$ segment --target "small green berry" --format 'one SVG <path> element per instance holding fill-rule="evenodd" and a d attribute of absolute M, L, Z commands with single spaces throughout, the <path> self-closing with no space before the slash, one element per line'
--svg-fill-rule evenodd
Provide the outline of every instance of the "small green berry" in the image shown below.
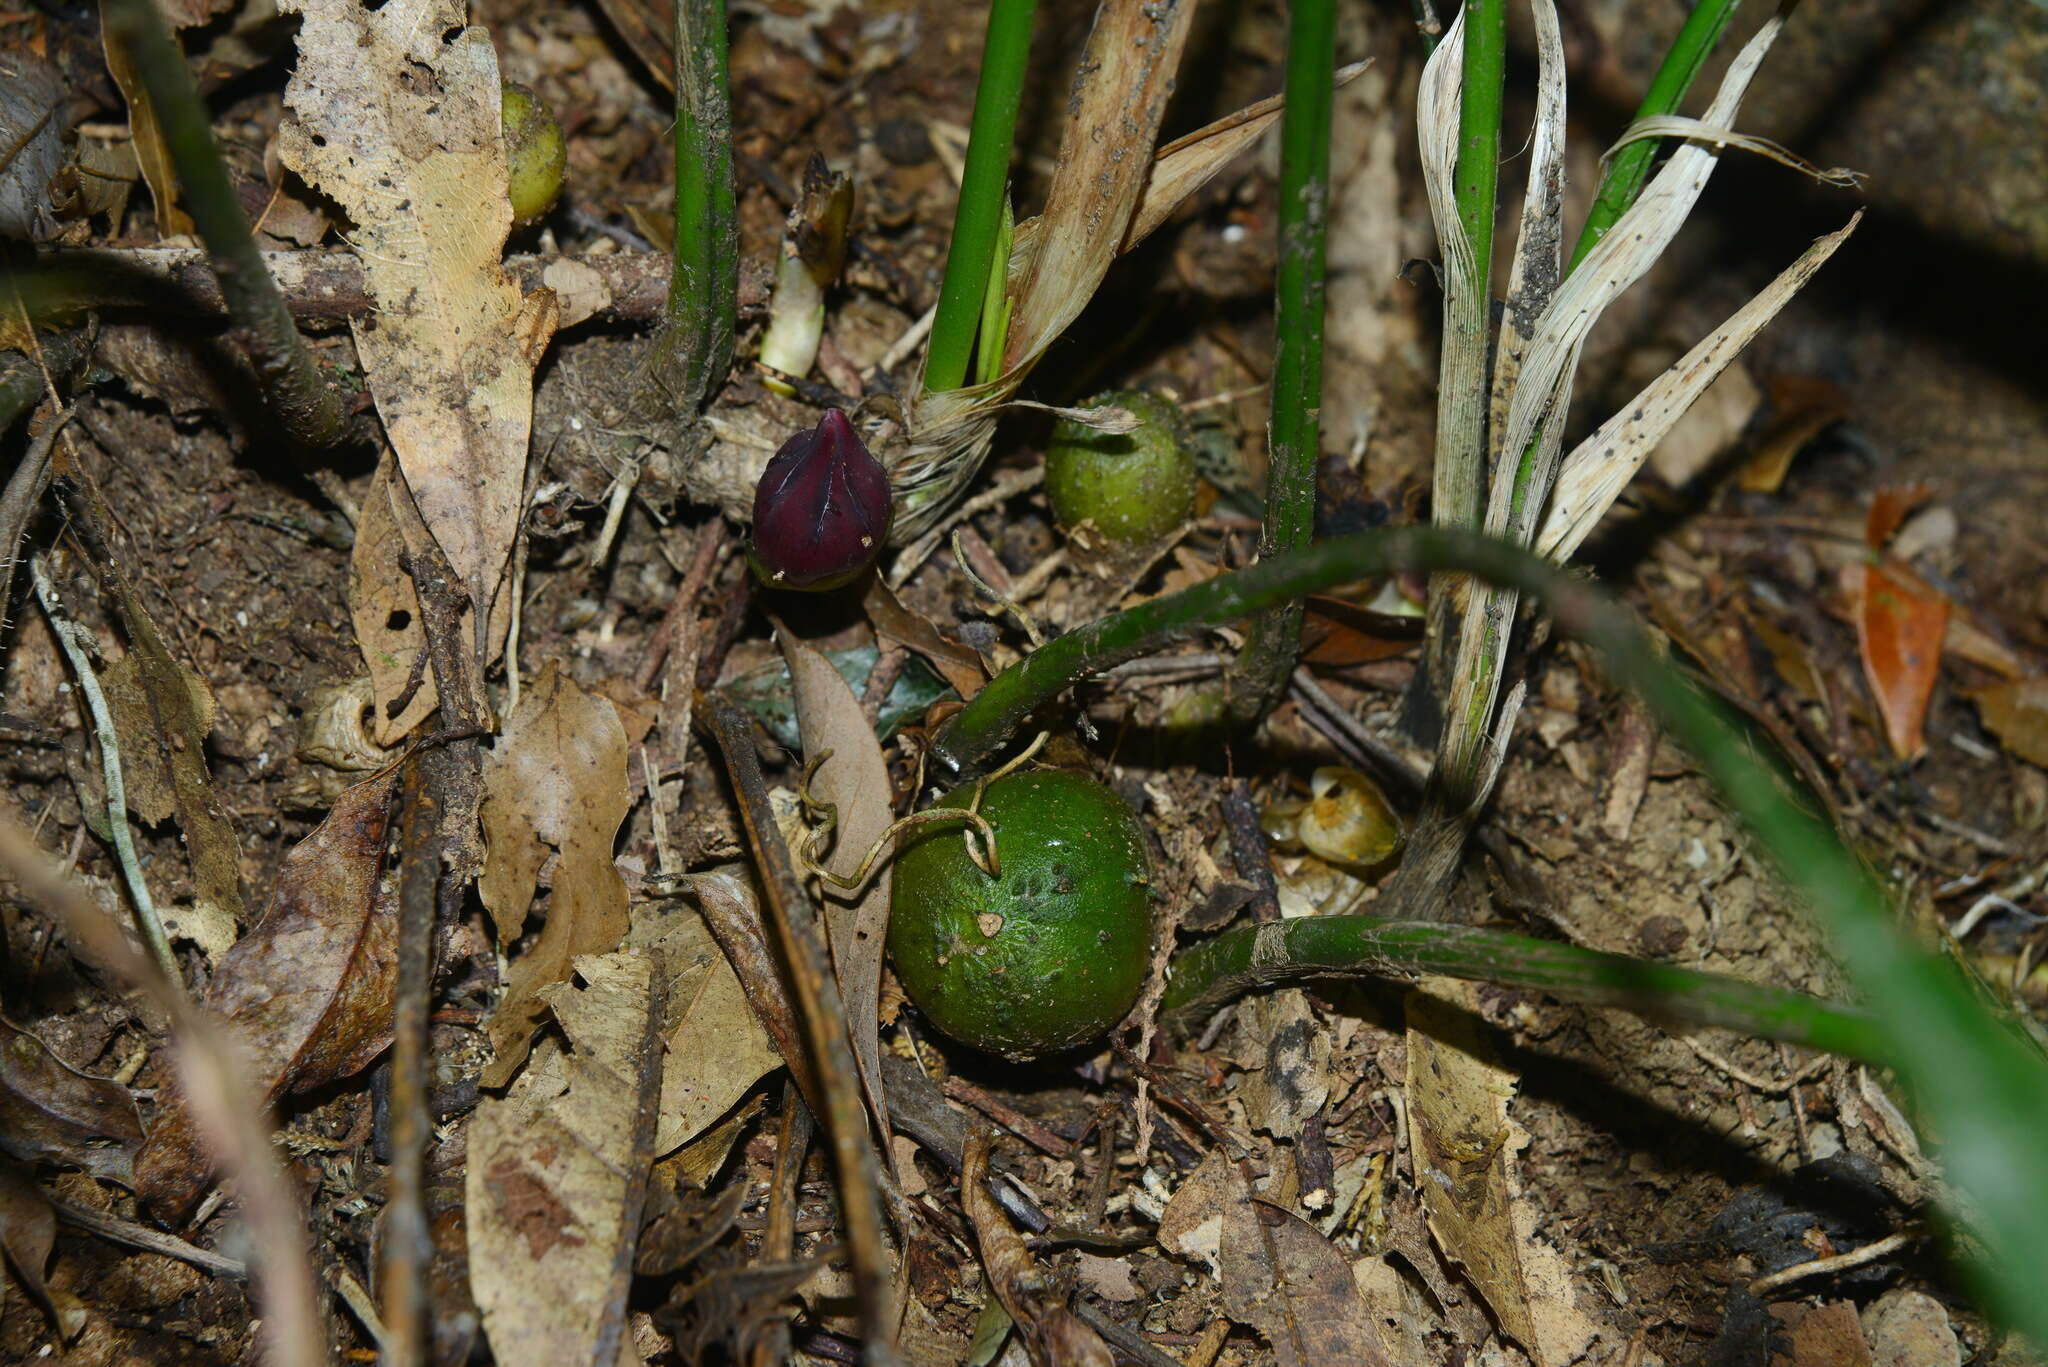
<path fill-rule="evenodd" d="M 1096 1039 L 1126 1015 L 1143 989 L 1151 947 L 1150 873 L 1144 831 L 1118 794 L 1091 778 L 1055 769 L 1008 774 L 985 785 L 978 810 L 994 829 L 1001 874 L 991 879 L 969 854 L 969 826 L 927 825 L 907 840 L 894 866 L 889 949 L 902 987 L 933 1025 L 958 1041 L 1015 1059 L 1031 1058 Z M 939 808 L 969 806 L 976 786 L 972 783 L 941 798 Z"/>
<path fill-rule="evenodd" d="M 1162 396 L 1136 391 L 1112 391 L 1082 406 L 1121 405 L 1141 421 L 1137 430 L 1114 435 L 1065 418 L 1056 427 L 1045 457 L 1046 487 L 1054 515 L 1071 537 L 1090 525 L 1096 538 L 1111 547 L 1128 548 L 1155 542 L 1180 527 L 1192 509 L 1198 479 L 1189 425 L 1177 405 Z"/>
<path fill-rule="evenodd" d="M 518 84 L 506 81 L 502 86 L 502 123 L 507 154 L 508 192 L 516 226 L 524 227 L 538 221 L 551 209 L 560 193 L 566 162 L 566 147 L 562 130 L 551 110 L 534 92 Z"/>

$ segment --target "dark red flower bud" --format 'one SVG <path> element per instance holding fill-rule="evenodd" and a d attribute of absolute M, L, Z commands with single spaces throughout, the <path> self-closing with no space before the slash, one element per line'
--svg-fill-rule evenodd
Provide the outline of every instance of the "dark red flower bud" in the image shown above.
<path fill-rule="evenodd" d="M 886 539 L 892 515 L 892 494 L 886 471 L 864 446 L 843 411 L 827 410 L 815 429 L 790 437 L 770 460 L 757 487 L 750 555 L 756 571 L 770 585 L 787 588 L 825 589 L 845 583 L 874 561 Z"/>

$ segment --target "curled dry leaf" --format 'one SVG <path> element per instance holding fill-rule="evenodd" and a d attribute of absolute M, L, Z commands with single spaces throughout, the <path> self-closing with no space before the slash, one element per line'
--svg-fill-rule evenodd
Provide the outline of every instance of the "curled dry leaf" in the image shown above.
<path fill-rule="evenodd" d="M 27 1174 L 10 1163 L 0 1162 L 0 1252 L 4 1252 L 7 1268 L 68 1342 L 84 1328 L 85 1314 L 74 1298 L 63 1292 L 53 1296 L 44 1275 L 54 1244 L 56 1217 L 53 1207 Z"/>
<path fill-rule="evenodd" d="M 991 1288 L 1013 1321 L 1035 1367 L 1110 1367 L 1114 1360 L 1106 1343 L 1068 1308 L 985 1186 L 992 1134 L 984 1127 L 969 1134 L 964 1150 L 960 1186 L 962 1203 L 973 1225 Z"/>
<path fill-rule="evenodd" d="M 636 909 L 627 943 L 657 955 L 664 975 L 666 1007 L 660 1029 L 664 1050 L 661 1066 L 661 1091 L 653 1153 L 663 1157 L 696 1138 L 734 1106 L 756 1082 L 783 1062 L 749 1004 L 749 996 L 698 910 L 674 899 Z"/>
<path fill-rule="evenodd" d="M 248 1090 L 260 1104 L 350 1075 L 368 1064 L 390 1041 L 396 961 L 396 911 L 381 871 L 394 777 L 387 774 L 346 790 L 322 823 L 285 857 L 270 906 L 259 923 L 226 953 L 202 1003 L 221 1020 L 223 1035 L 239 1048 Z M 167 1092 L 136 1164 L 137 1192 L 155 1214 L 180 1223 L 209 1180 L 210 1166 L 198 1126 L 177 1092 Z"/>
<path fill-rule="evenodd" d="M 566 980 L 577 957 L 616 949 L 629 930 L 627 891 L 613 860 L 614 840 L 629 808 L 626 735 L 613 703 L 584 691 L 551 663 L 522 697 L 487 762 L 481 816 L 487 851 L 477 888 L 504 946 L 521 935 L 549 850 L 559 853 L 546 922 L 534 941 L 511 965 L 507 991 L 484 1027 L 496 1051 L 482 1078 L 485 1086 L 502 1087 L 526 1058 L 533 1033 L 547 1011 L 541 990 Z"/>
<path fill-rule="evenodd" d="M 557 981 L 540 994 L 567 1039 L 566 1048 L 549 1037 L 505 1097 L 485 1096 L 470 1125 L 467 1173 L 468 1253 L 472 1291 L 496 1360 L 508 1367 L 615 1367 L 624 1338 L 627 1290 L 647 1192 L 660 1082 L 661 975 L 653 957 L 636 949 L 578 959 L 573 968 L 582 985 Z"/>
<path fill-rule="evenodd" d="M 112 1081 L 75 1071 L 52 1054 L 39 1038 L 0 1017 L 0 1151 L 24 1162 L 53 1161 L 76 1165 L 100 1178 L 134 1186 L 133 1160 L 144 1139 L 140 1120 L 127 1089 Z"/>
<path fill-rule="evenodd" d="M 830 754 L 810 777 L 811 797 L 836 811 L 836 837 L 824 865 L 843 878 L 852 875 L 893 823 L 893 786 L 883 754 L 861 704 L 837 669 L 821 654 L 783 630 L 778 634 L 791 671 L 799 729 L 807 763 Z M 828 939 L 863 1087 L 877 1131 L 887 1134 L 887 1112 L 879 1060 L 879 994 L 892 887 L 892 868 L 884 861 L 861 889 L 851 892 L 825 884 L 820 889 Z"/>
<path fill-rule="evenodd" d="M 1580 1356 L 1595 1335 L 1596 1327 L 1575 1305 L 1570 1270 L 1558 1252 L 1535 1235 L 1535 1213 L 1521 1186 L 1519 1156 L 1529 1136 L 1508 1114 L 1508 1103 L 1516 1091 L 1516 1078 L 1493 1061 L 1477 1022 L 1478 985 L 1434 977 L 1423 981 L 1408 999 L 1409 1066 L 1406 1087 L 1413 1161 L 1431 1234 L 1446 1255 L 1461 1265 L 1507 1335 L 1520 1344 L 1540 1367 L 1563 1367 Z"/>
<path fill-rule="evenodd" d="M 301 15 L 296 64 L 284 96 L 289 115 L 279 133 L 279 158 L 347 211 L 375 310 L 353 326 L 357 348 L 387 433 L 425 522 L 481 611 L 492 602 L 513 543 L 520 509 L 532 409 L 532 371 L 556 324 L 553 297 L 547 290 L 525 298 L 500 263 L 511 222 L 497 57 L 485 29 L 467 26 L 460 0 L 395 0 L 373 9 L 347 0 L 284 0 L 279 11 Z"/>

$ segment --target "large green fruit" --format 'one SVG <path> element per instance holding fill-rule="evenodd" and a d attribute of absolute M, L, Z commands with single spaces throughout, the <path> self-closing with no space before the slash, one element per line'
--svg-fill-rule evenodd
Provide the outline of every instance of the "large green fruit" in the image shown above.
<path fill-rule="evenodd" d="M 1142 991 L 1151 944 L 1150 881 L 1144 834 L 1132 812 L 1112 790 L 1090 778 L 1053 769 L 1009 774 L 987 784 L 978 809 L 995 830 L 1001 875 L 992 879 L 976 866 L 968 849 L 968 824 L 933 824 L 917 829 L 895 861 L 889 945 L 899 979 L 910 997 L 938 1029 L 964 1043 L 1021 1060 L 1097 1038 L 1125 1016 Z M 940 799 L 939 808 L 969 806 L 975 786 L 970 784 Z"/>
<path fill-rule="evenodd" d="M 1135 547 L 1157 541 L 1177 529 L 1191 512 L 1198 479 L 1189 424 L 1177 405 L 1162 396 L 1136 391 L 1115 391 L 1090 400 L 1084 407 L 1115 403 L 1138 417 L 1140 425 L 1129 433 L 1109 434 L 1067 418 L 1058 423 L 1045 453 L 1045 481 L 1049 502 L 1061 526 L 1071 534 L 1092 523 L 1095 534 L 1111 547 Z"/>

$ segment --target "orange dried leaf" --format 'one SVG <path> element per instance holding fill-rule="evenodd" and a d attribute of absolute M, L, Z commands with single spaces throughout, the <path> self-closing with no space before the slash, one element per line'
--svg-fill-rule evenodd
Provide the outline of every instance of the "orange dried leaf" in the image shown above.
<path fill-rule="evenodd" d="M 1932 497 L 1932 489 L 1923 482 L 1907 485 L 1882 487 L 1874 495 L 1866 520 L 1866 542 L 1872 551 L 1882 551 L 1909 514 Z"/>
<path fill-rule="evenodd" d="M 1895 755 L 1902 760 L 1914 759 L 1924 750 L 1923 725 L 1938 673 L 1950 610 L 1949 599 L 1897 565 L 1872 564 L 1852 573 L 1851 594 L 1865 676 L 1884 721 L 1887 738 Z M 1873 509 L 1872 526 L 1876 527 L 1877 515 Z"/>

